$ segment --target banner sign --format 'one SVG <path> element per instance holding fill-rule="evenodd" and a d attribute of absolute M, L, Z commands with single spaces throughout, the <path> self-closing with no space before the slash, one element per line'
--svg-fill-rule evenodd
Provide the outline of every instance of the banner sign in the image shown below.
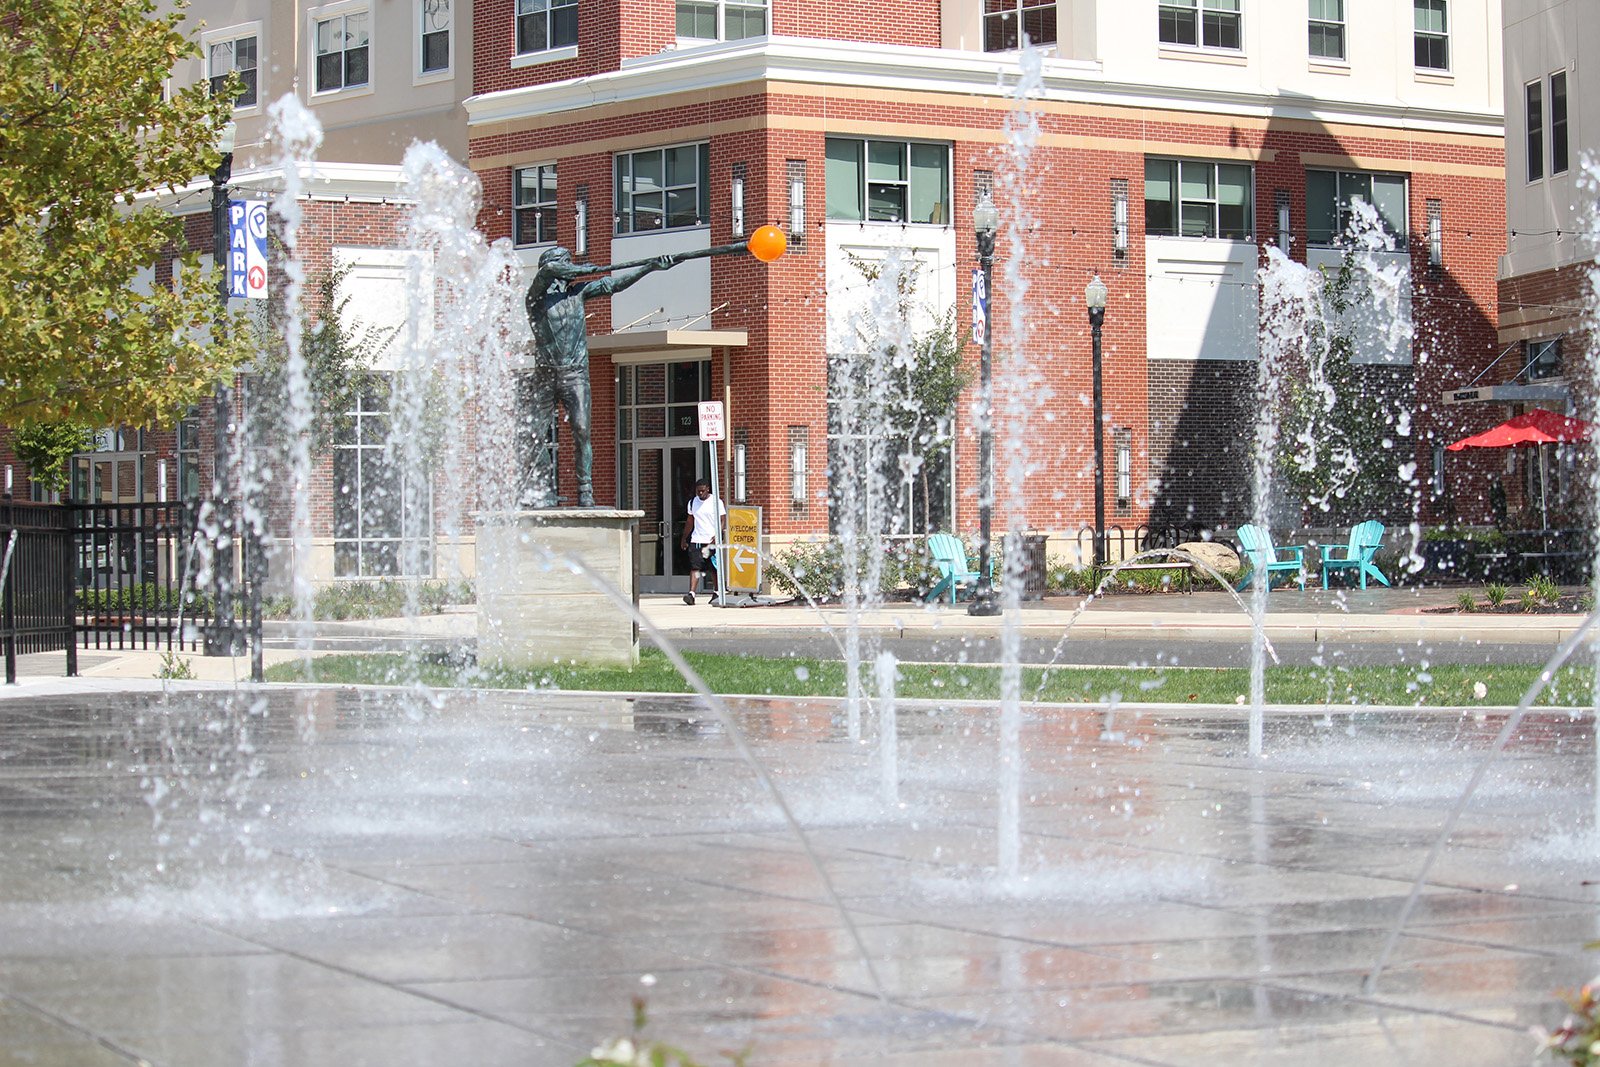
<path fill-rule="evenodd" d="M 229 228 L 227 272 L 229 298 L 264 299 L 268 297 L 267 251 L 268 211 L 267 202 L 259 200 L 230 200 L 228 207 Z"/>
<path fill-rule="evenodd" d="M 728 540 L 726 581 L 728 589 L 754 593 L 760 589 L 762 582 L 762 563 L 759 550 L 761 542 L 761 508 L 757 506 L 735 506 L 727 508 Z"/>
<path fill-rule="evenodd" d="M 980 268 L 972 271 L 972 288 L 971 307 L 972 317 L 971 338 L 974 343 L 982 344 L 986 337 L 988 326 L 988 299 L 987 288 L 984 271 Z"/>

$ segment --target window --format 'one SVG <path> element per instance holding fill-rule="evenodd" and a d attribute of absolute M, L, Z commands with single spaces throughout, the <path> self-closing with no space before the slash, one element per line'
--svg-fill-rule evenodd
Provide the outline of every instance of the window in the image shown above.
<path fill-rule="evenodd" d="M 1190 160 L 1148 159 L 1145 166 L 1145 199 L 1146 233 L 1152 235 L 1246 239 L 1253 233 L 1252 171 L 1249 165 Z"/>
<path fill-rule="evenodd" d="M 1159 39 L 1161 43 L 1220 49 L 1238 50 L 1241 46 L 1241 0 L 1160 0 L 1158 11 Z"/>
<path fill-rule="evenodd" d="M 429 74 L 447 70 L 451 64 L 450 30 L 452 14 L 452 0 L 420 0 L 419 11 L 420 73 Z"/>
<path fill-rule="evenodd" d="M 1544 124 L 1542 96 L 1543 88 L 1542 81 L 1534 81 L 1525 85 L 1526 157 L 1526 180 L 1530 182 L 1543 178 L 1544 148 L 1543 128 Z"/>
<path fill-rule="evenodd" d="M 516 169 L 513 174 L 514 196 L 514 243 L 518 246 L 556 242 L 557 185 L 555 164 Z"/>
<path fill-rule="evenodd" d="M 1422 69 L 1449 70 L 1449 47 L 1447 13 L 1447 0 L 1414 0 L 1414 28 L 1415 66 Z"/>
<path fill-rule="evenodd" d="M 1560 377 L 1562 373 L 1561 358 L 1561 338 L 1524 342 L 1524 367 L 1527 379 L 1531 381 Z"/>
<path fill-rule="evenodd" d="M 415 553 L 404 552 L 406 528 L 419 524 L 405 522 L 406 488 L 401 468 L 387 456 L 389 384 L 385 375 L 373 374 L 360 396 L 348 422 L 336 439 L 333 458 L 334 488 L 334 568 L 336 577 L 392 576 L 402 574 L 409 555 L 421 561 L 421 574 L 431 573 L 431 534 L 426 531 L 431 513 L 430 490 L 423 490 L 420 542 Z"/>
<path fill-rule="evenodd" d="M 1309 0 L 1308 45 L 1309 55 L 1314 58 L 1346 60 L 1344 0 Z"/>
<path fill-rule="evenodd" d="M 624 442 L 656 439 L 665 437 L 694 438 L 699 434 L 698 403 L 713 398 L 710 361 L 681 361 L 665 364 L 643 364 L 618 368 L 618 399 L 619 439 Z"/>
<path fill-rule="evenodd" d="M 1550 138 L 1550 173 L 1555 174 L 1565 173 L 1569 166 L 1567 77 L 1564 71 L 1550 74 L 1549 82 Z"/>
<path fill-rule="evenodd" d="M 211 91 L 215 96 L 224 90 L 230 73 L 236 73 L 244 88 L 233 104 L 240 109 L 255 106 L 258 102 L 258 45 L 256 36 L 250 35 L 223 41 L 211 41 L 207 47 L 207 72 Z"/>
<path fill-rule="evenodd" d="M 630 153 L 619 153 L 615 158 L 616 200 L 617 211 L 616 232 L 621 234 L 706 225 L 709 218 L 709 145 L 702 143 Z"/>
<path fill-rule="evenodd" d="M 909 222 L 943 224 L 949 222 L 949 147 L 943 144 L 880 140 L 862 140 L 830 137 L 826 139 L 826 217 L 835 220 Z"/>
<path fill-rule="evenodd" d="M 315 28 L 316 67 L 315 73 L 315 92 L 330 92 L 369 84 L 370 13 L 364 9 L 316 21 Z"/>
<path fill-rule="evenodd" d="M 984 50 L 989 52 L 1019 49 L 1023 40 L 1035 46 L 1057 43 L 1057 3 L 1053 0 L 984 0 L 983 23 Z"/>
<path fill-rule="evenodd" d="M 1307 175 L 1308 242 L 1313 245 L 1329 246 L 1342 243 L 1350 223 L 1352 202 L 1358 198 L 1376 208 L 1383 231 L 1393 240 L 1395 250 L 1405 249 L 1408 231 L 1407 180 L 1405 176 L 1374 173 L 1309 171 Z"/>
<path fill-rule="evenodd" d="M 577 45 L 578 10 L 577 0 L 516 0 L 516 50 L 518 54 L 534 53 Z"/>
<path fill-rule="evenodd" d="M 718 40 L 735 40 L 767 35 L 768 0 L 676 0 L 676 33 L 679 38 Z"/>

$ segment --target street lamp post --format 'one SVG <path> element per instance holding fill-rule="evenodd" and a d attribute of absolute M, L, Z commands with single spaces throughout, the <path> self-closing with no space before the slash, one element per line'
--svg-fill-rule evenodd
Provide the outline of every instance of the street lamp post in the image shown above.
<path fill-rule="evenodd" d="M 1096 567 L 1103 566 L 1106 557 L 1105 542 L 1103 415 L 1102 373 L 1102 328 L 1109 290 L 1096 273 L 1087 285 L 1084 294 L 1091 328 L 1092 350 L 1092 403 L 1094 466 L 1094 530 L 1093 563 Z"/>
<path fill-rule="evenodd" d="M 214 444 L 213 499 L 215 503 L 217 537 L 213 554 L 214 596 L 212 623 L 205 636 L 204 653 L 209 656 L 238 654 L 238 640 L 233 597 L 234 572 L 233 561 L 235 524 L 233 520 L 234 499 L 231 490 L 231 433 L 234 405 L 234 392 L 230 381 L 224 379 L 216 388 L 214 403 Z M 228 202 L 235 141 L 235 125 L 230 121 L 219 130 L 220 161 L 212 176 L 212 210 L 214 266 L 218 271 L 219 324 L 226 313 L 229 297 L 228 272 Z"/>
<path fill-rule="evenodd" d="M 993 295 L 993 256 L 999 214 L 990 196 L 985 192 L 974 209 L 974 227 L 984 287 L 985 305 L 980 370 L 979 515 L 980 520 L 978 582 L 968 613 L 975 616 L 992 616 L 999 613 L 991 582 L 992 507 L 994 494 L 993 454 L 992 317 Z"/>

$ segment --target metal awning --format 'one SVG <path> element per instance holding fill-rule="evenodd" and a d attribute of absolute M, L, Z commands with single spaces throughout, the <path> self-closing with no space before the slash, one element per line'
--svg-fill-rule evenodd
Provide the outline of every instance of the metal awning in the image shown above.
<path fill-rule="evenodd" d="M 687 354 L 684 350 L 703 350 L 707 352 L 712 348 L 745 347 L 748 342 L 748 332 L 743 330 L 668 330 L 629 331 L 600 335 L 590 335 L 588 341 L 590 353 L 609 355 L 615 363 L 636 362 L 642 357 L 665 354 Z"/>
<path fill-rule="evenodd" d="M 1570 388 L 1565 382 L 1552 380 L 1535 384 L 1507 383 L 1447 390 L 1442 395 L 1444 404 L 1463 404 L 1487 402 L 1496 403 L 1526 403 L 1567 405 L 1571 398 Z"/>

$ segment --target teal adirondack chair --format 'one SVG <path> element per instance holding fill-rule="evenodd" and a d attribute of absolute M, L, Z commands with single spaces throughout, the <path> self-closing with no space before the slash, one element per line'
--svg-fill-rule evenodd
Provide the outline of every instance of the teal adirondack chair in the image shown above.
<path fill-rule="evenodd" d="M 1369 520 L 1351 527 L 1348 545 L 1325 545 L 1320 547 L 1322 587 L 1327 590 L 1330 571 L 1355 571 L 1359 577 L 1360 587 L 1365 590 L 1369 574 L 1387 587 L 1392 584 L 1373 562 L 1374 554 L 1381 547 L 1385 526 L 1377 520 Z"/>
<path fill-rule="evenodd" d="M 1237 529 L 1238 541 L 1252 567 L 1239 582 L 1236 588 L 1242 591 L 1253 579 L 1254 573 L 1258 570 L 1264 571 L 1269 589 L 1275 575 L 1290 574 L 1297 580 L 1304 592 L 1306 579 L 1305 566 L 1305 546 L 1274 546 L 1269 531 L 1250 524 L 1244 524 Z"/>
<path fill-rule="evenodd" d="M 969 565 L 965 547 L 959 538 L 951 534 L 931 534 L 927 540 L 927 546 L 931 559 L 942 578 L 927 592 L 925 599 L 929 601 L 937 600 L 947 592 L 952 605 L 956 604 L 959 586 L 975 583 L 979 577 L 978 572 Z"/>

